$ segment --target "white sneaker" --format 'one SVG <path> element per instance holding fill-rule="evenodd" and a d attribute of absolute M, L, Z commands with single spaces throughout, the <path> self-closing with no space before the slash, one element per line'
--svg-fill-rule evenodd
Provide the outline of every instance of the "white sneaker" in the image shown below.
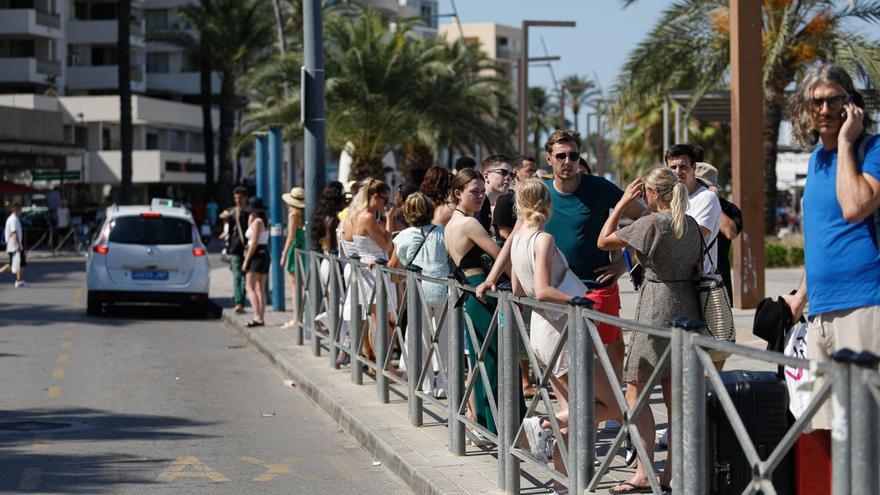
<path fill-rule="evenodd" d="M 23 287 L 27 287 L 27 285 L 26 281 L 22 280 L 18 281 L 16 281 L 14 285 L 17 288 Z"/>
<path fill-rule="evenodd" d="M 546 430 L 541 426 L 542 418 L 534 416 L 524 419 L 523 426 L 528 441 L 530 450 L 533 456 L 538 459 L 546 459 L 547 455 L 547 450 L 548 439 L 552 438 L 552 434 L 550 430 Z M 550 456 L 552 459 L 552 442 L 550 442 L 551 446 L 550 451 Z"/>
<path fill-rule="evenodd" d="M 488 447 L 494 445 L 493 442 L 481 434 L 479 431 L 471 429 L 465 429 L 466 437 L 469 443 L 474 446 L 479 447 Z"/>
<path fill-rule="evenodd" d="M 658 447 L 661 449 L 667 449 L 668 447 L 669 430 L 667 429 L 666 428 L 661 436 L 658 441 Z"/>

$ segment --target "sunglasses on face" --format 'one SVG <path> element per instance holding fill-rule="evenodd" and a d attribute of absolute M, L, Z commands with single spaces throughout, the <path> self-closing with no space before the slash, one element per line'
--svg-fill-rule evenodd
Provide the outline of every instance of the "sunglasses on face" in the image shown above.
<path fill-rule="evenodd" d="M 494 169 L 487 171 L 490 173 L 496 173 L 500 175 L 501 175 L 501 177 L 505 178 L 512 175 L 512 172 L 506 169 Z"/>
<path fill-rule="evenodd" d="M 579 152 L 571 152 L 567 153 L 558 153 L 554 155 L 557 161 L 562 162 L 567 158 L 571 161 L 578 161 L 580 157 Z"/>
<path fill-rule="evenodd" d="M 844 104 L 849 101 L 849 95 L 835 95 L 827 98 L 810 98 L 808 101 L 810 108 L 816 111 L 820 111 L 824 106 L 827 103 L 829 107 L 832 111 L 838 110 L 843 107 Z"/>

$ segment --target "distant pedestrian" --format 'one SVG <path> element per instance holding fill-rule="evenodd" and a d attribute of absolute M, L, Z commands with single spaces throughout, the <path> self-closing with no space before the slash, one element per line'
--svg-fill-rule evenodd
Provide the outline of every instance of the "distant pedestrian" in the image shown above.
<path fill-rule="evenodd" d="M 271 262 L 268 246 L 269 236 L 267 225 L 266 209 L 261 199 L 257 197 L 249 198 L 245 211 L 248 215 L 246 235 L 247 242 L 241 271 L 246 274 L 246 290 L 255 316 L 246 323 L 245 327 L 263 326 L 265 323 L 264 316 L 266 304 L 265 282 Z"/>
<path fill-rule="evenodd" d="M 304 226 L 305 190 L 299 187 L 293 187 L 289 193 L 282 194 L 282 200 L 288 205 L 287 234 L 282 257 L 278 262 L 286 272 L 292 287 L 296 282 L 295 274 L 297 267 L 297 257 L 295 251 L 299 249 L 305 249 L 306 240 Z M 292 316 L 290 320 L 282 325 L 283 330 L 295 328 L 299 313 L 297 303 L 296 290 L 291 293 L 292 301 Z"/>
<path fill-rule="evenodd" d="M 496 200 L 493 212 L 493 225 L 497 232 L 496 238 L 499 240 L 505 240 L 509 237 L 516 223 L 517 217 L 515 205 L 515 192 L 518 186 L 528 180 L 534 177 L 536 172 L 536 163 L 533 157 L 528 156 L 523 158 L 520 162 L 513 165 L 512 172 L 515 179 L 511 184 L 509 191 L 501 196 Z"/>
<path fill-rule="evenodd" d="M 809 301 L 808 359 L 827 361 L 835 351 L 848 348 L 856 352 L 867 351 L 880 355 L 880 259 L 874 215 L 880 205 L 880 137 L 869 134 L 874 124 L 861 93 L 855 88 L 851 76 L 840 66 L 818 65 L 808 71 L 791 96 L 789 113 L 793 122 L 794 138 L 805 150 L 819 142 L 810 157 L 803 203 L 803 226 L 805 249 L 805 278 L 794 296 L 783 295 L 797 321 Z M 829 429 L 831 425 L 831 401 L 826 401 L 812 420 L 813 429 Z M 820 377 L 814 387 L 820 387 L 824 379 Z"/>
<path fill-rule="evenodd" d="M 686 188 L 667 167 L 656 167 L 629 185 L 602 228 L 598 241 L 598 247 L 605 250 L 629 248 L 635 249 L 645 270 L 645 282 L 640 291 L 635 318 L 637 322 L 654 326 L 669 327 L 673 318 L 679 316 L 702 318 L 694 284 L 699 279 L 701 250 L 699 227 L 693 218 L 685 214 L 688 201 Z M 634 406 L 669 344 L 669 339 L 634 332 L 624 375 L 627 402 L 630 407 Z M 656 426 L 650 408 L 645 407 L 635 420 L 650 461 L 653 457 Z M 653 471 L 653 465 L 644 466 L 640 460 L 636 472 L 630 478 L 612 489 L 611 493 L 644 493 L 638 490 L 650 488 L 647 470 Z M 627 227 L 617 229 L 622 213 L 643 195 L 652 214 L 639 218 Z M 663 395 L 667 410 L 671 411 L 670 365 L 668 360 L 662 367 L 660 372 Z M 659 477 L 661 487 L 671 486 L 671 450 L 667 458 L 666 467 Z"/>
<path fill-rule="evenodd" d="M 499 198 L 508 193 L 513 181 L 513 174 L 510 157 L 502 154 L 488 156 L 482 163 L 481 170 L 485 183 L 485 198 L 477 217 L 480 222 L 499 244 L 503 244 L 503 239 L 493 221 L 493 213 Z"/>
<path fill-rule="evenodd" d="M 433 166 L 427 170 L 423 179 L 419 190 L 427 196 L 435 205 L 433 217 L 431 223 L 441 227 L 445 226 L 451 217 L 454 207 L 450 201 L 449 197 L 449 193 L 452 177 L 448 170 L 442 167 Z"/>
<path fill-rule="evenodd" d="M 248 190 L 240 185 L 233 190 L 234 207 L 229 210 L 227 215 L 228 237 L 227 253 L 230 258 L 230 266 L 233 278 L 233 299 L 235 312 L 240 314 L 244 312 L 246 293 L 245 287 L 246 279 L 242 267 L 247 241 L 245 237 L 245 232 L 248 226 L 248 215 L 244 210 L 248 200 Z"/>
<path fill-rule="evenodd" d="M 200 227 L 200 236 L 202 242 L 206 248 L 210 245 L 212 238 L 213 232 L 209 222 L 206 218 Z"/>
<path fill-rule="evenodd" d="M 15 288 L 24 287 L 27 285 L 23 276 L 26 263 L 24 236 L 21 220 L 21 208 L 20 204 L 16 203 L 12 205 L 12 210 L 5 223 L 4 238 L 6 245 L 6 249 L 9 259 L 9 264 L 3 266 L 0 270 L 0 274 L 12 271 L 15 276 Z"/>
<path fill-rule="evenodd" d="M 217 224 L 219 209 L 219 205 L 212 196 L 210 198 L 207 204 L 206 202 L 205 209 L 207 218 L 212 228 Z"/>
<path fill-rule="evenodd" d="M 313 245 L 318 246 L 325 254 L 338 251 L 338 244 L 336 231 L 340 221 L 339 214 L 345 206 L 345 192 L 342 183 L 332 180 L 320 193 L 310 228 L 310 233 Z"/>

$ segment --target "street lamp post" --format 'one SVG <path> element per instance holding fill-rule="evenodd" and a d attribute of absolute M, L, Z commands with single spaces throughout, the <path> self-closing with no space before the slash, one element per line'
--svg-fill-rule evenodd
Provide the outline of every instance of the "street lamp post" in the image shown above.
<path fill-rule="evenodd" d="M 558 60 L 558 57 L 542 57 L 530 58 L 528 55 L 528 31 L 530 27 L 576 27 L 575 21 L 554 21 L 524 20 L 522 23 L 519 85 L 519 150 L 521 154 L 526 152 L 527 144 L 528 76 L 528 63 L 534 61 L 541 61 Z"/>

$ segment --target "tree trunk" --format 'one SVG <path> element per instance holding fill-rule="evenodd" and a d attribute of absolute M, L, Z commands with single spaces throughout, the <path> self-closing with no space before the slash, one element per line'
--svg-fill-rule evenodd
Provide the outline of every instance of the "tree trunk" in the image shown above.
<path fill-rule="evenodd" d="M 540 155 L 541 155 L 540 151 L 541 147 L 540 140 L 541 131 L 540 126 L 536 126 L 533 136 L 533 142 L 534 156 L 537 160 Z"/>
<path fill-rule="evenodd" d="M 232 182 L 232 172 L 231 139 L 235 126 L 237 100 L 235 88 L 235 75 L 232 70 L 225 69 L 221 75 L 220 115 L 219 136 L 219 147 L 218 151 L 219 157 L 220 183 L 228 187 Z"/>
<path fill-rule="evenodd" d="M 203 151 L 205 158 L 205 176 L 208 195 L 214 194 L 215 176 L 214 137 L 212 114 L 212 69 L 210 48 L 204 43 L 200 43 L 200 101 L 202 114 Z M 204 9 L 209 8 L 210 0 L 201 0 L 201 4 Z"/>
<path fill-rule="evenodd" d="M 118 60 L 118 86 L 120 102 L 120 137 L 121 159 L 121 178 L 120 203 L 124 205 L 131 204 L 132 200 L 132 160 L 133 144 L 131 94 L 130 23 L 131 0 L 121 0 L 118 4 L 117 16 L 118 26 L 117 32 Z"/>
<path fill-rule="evenodd" d="M 765 94 L 764 111 L 764 140 L 763 144 L 764 158 L 764 187 L 765 201 L 764 222 L 766 235 L 774 235 L 776 227 L 777 186 L 776 165 L 778 148 L 779 128 L 782 118 L 785 98 L 784 89 L 780 90 L 769 88 Z"/>
<path fill-rule="evenodd" d="M 573 105 L 573 113 L 574 125 L 574 129 L 580 139 L 579 128 L 579 107 Z"/>

